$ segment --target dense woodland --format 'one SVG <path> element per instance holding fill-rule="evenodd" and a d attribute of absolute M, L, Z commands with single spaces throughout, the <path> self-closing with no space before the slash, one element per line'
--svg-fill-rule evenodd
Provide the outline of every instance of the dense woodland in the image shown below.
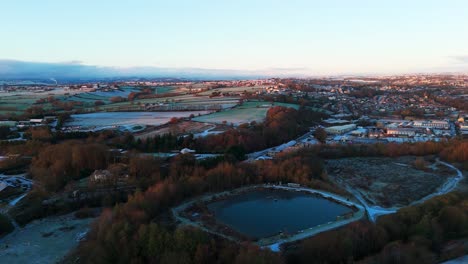
<path fill-rule="evenodd" d="M 209 192 L 216 192 L 253 184 L 271 182 L 296 182 L 306 186 L 346 195 L 345 191 L 330 181 L 324 167 L 324 160 L 344 157 L 373 156 L 396 157 L 406 155 L 438 155 L 442 159 L 468 167 L 468 141 L 431 142 L 410 144 L 340 145 L 319 145 L 281 154 L 273 161 L 241 162 L 245 153 L 284 143 L 306 132 L 322 115 L 302 108 L 298 110 L 276 107 L 269 110 L 265 123 L 259 124 L 248 124 L 221 134 L 201 139 L 164 136 L 145 141 L 137 141 L 130 135 L 120 135 L 112 132 L 63 134 L 40 128 L 27 131 L 27 137 L 31 139 L 25 143 L 15 142 L 2 144 L 1 152 L 22 155 L 17 158 L 0 163 L 0 169 L 11 169 L 28 167 L 30 175 L 37 183 L 32 191 L 12 213 L 21 225 L 45 215 L 71 211 L 83 206 L 101 206 L 106 208 L 94 223 L 87 239 L 66 260 L 71 262 L 92 263 L 345 263 L 353 262 L 378 263 L 431 263 L 464 253 L 458 246 L 447 249 L 447 243 L 468 237 L 468 199 L 466 194 L 454 193 L 433 199 L 421 205 L 403 209 L 396 214 L 381 217 L 376 224 L 360 221 L 288 246 L 283 254 L 263 250 L 248 242 L 240 244 L 233 243 L 192 228 L 177 228 L 171 218 L 169 209 L 187 199 Z M 43 202 L 73 189 L 77 182 L 89 176 L 94 170 L 105 169 L 114 170 L 122 163 L 128 175 L 128 184 L 136 187 L 134 194 L 123 197 L 101 197 L 72 206 L 68 204 L 52 205 Z M 179 155 L 168 160 L 141 155 L 141 152 L 171 151 L 182 147 L 193 148 L 200 152 L 216 152 L 225 154 L 219 158 L 198 161 L 192 154 Z M 124 154 L 112 149 L 122 148 L 129 150 Z M 7 222 L 3 217 L 0 222 Z"/>

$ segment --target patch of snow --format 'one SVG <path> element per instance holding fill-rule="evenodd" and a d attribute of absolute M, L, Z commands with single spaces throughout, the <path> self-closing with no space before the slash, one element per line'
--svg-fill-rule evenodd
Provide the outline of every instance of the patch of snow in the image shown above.
<path fill-rule="evenodd" d="M 25 193 L 20 196 L 16 198 L 9 202 L 10 207 L 11 206 L 14 206 L 22 199 L 28 194 L 26 193 Z"/>
<path fill-rule="evenodd" d="M 88 229 L 84 231 L 77 234 L 76 237 L 76 241 L 79 241 L 77 242 L 84 240 L 86 236 L 87 235 L 89 230 Z"/>
<path fill-rule="evenodd" d="M 280 252 L 280 246 L 281 242 L 279 242 L 268 246 L 269 249 L 274 252 Z"/>
<path fill-rule="evenodd" d="M 71 121 L 67 122 L 64 127 L 75 127 L 92 129 L 113 128 L 128 126 L 134 127 L 138 125 L 142 126 L 147 125 L 161 125 L 169 122 L 171 118 L 175 117 L 178 118 L 188 117 L 192 114 L 196 115 L 201 114 L 201 115 L 209 113 L 209 111 L 185 111 L 181 112 L 106 112 L 71 115 Z"/>

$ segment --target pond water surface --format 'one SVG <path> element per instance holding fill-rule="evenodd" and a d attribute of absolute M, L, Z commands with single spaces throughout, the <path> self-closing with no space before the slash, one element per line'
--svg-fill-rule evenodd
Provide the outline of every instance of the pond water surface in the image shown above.
<path fill-rule="evenodd" d="M 282 190 L 255 190 L 226 198 L 227 199 L 214 202 L 207 205 L 218 221 L 247 236 L 253 238 L 262 238 L 272 236 L 282 232 L 293 233 L 322 224 L 335 221 L 337 216 L 345 214 L 353 210 L 348 207 L 323 198 L 322 197 L 304 193 Z"/>

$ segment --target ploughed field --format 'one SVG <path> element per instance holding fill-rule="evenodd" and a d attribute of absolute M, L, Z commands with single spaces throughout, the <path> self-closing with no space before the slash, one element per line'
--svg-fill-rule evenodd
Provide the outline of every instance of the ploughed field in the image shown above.
<path fill-rule="evenodd" d="M 425 197 L 435 192 L 449 177 L 453 177 L 454 173 L 447 167 L 437 163 L 433 160 L 426 158 L 424 167 L 417 168 L 415 164 L 417 157 L 407 156 L 406 157 L 390 158 L 373 157 L 371 158 L 355 158 L 333 159 L 327 160 L 326 165 L 329 176 L 341 186 L 345 187 L 347 186 L 360 192 L 367 201 L 371 204 L 387 207 L 397 207 L 406 206 Z"/>

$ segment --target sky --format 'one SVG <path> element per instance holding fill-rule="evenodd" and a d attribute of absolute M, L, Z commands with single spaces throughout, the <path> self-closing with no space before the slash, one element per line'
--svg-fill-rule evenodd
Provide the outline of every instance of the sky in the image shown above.
<path fill-rule="evenodd" d="M 269 73 L 284 73 L 312 75 L 356 74 L 387 74 L 437 72 L 468 72 L 468 1 L 464 0 L 321 0 L 164 0 L 6 0 L 0 2 L 0 59 L 33 62 L 65 63 L 124 68 L 139 67 L 223 69 Z"/>

